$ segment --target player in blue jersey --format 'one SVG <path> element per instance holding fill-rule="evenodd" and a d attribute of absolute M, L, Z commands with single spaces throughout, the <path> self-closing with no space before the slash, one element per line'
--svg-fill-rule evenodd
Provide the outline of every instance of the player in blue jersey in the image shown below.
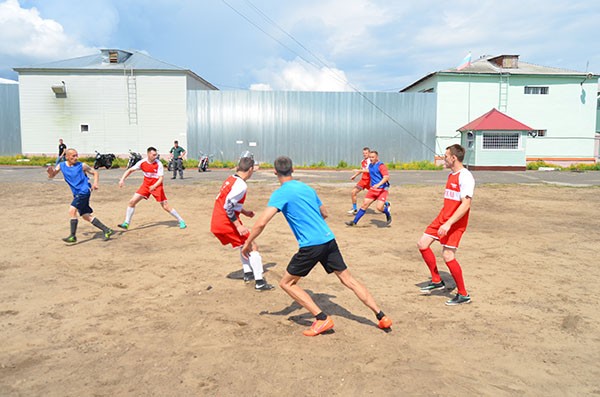
<path fill-rule="evenodd" d="M 70 235 L 62 240 L 68 243 L 73 243 L 77 242 L 76 234 L 78 223 L 78 214 L 84 219 L 102 231 L 105 240 L 109 240 L 114 231 L 104 225 L 99 219 L 93 216 L 93 211 L 89 204 L 89 202 L 92 190 L 97 190 L 99 177 L 98 172 L 86 164 L 78 161 L 78 152 L 71 148 L 66 150 L 66 160 L 60 162 L 55 166 L 49 166 L 47 170 L 49 178 L 54 178 L 59 172 L 63 173 L 64 179 L 71 189 L 73 194 L 73 200 L 69 208 L 70 222 Z M 94 182 L 91 185 L 88 179 L 87 173 L 93 174 Z"/>
<path fill-rule="evenodd" d="M 389 329 L 393 323 L 379 308 L 367 288 L 351 275 L 342 257 L 333 233 L 325 221 L 327 211 L 313 188 L 292 178 L 292 160 L 284 155 L 276 159 L 274 163 L 276 174 L 281 185 L 271 196 L 266 209 L 254 225 L 251 232 L 242 249 L 242 254 L 248 258 L 254 240 L 260 235 L 268 223 L 278 212 L 282 212 L 299 244 L 299 250 L 292 258 L 279 284 L 281 288 L 298 303 L 314 315 L 316 319 L 308 330 L 302 333 L 307 336 L 315 336 L 333 328 L 334 324 L 332 318 L 323 312 L 306 291 L 298 286 L 300 279 L 308 275 L 319 261 L 327 273 L 335 273 L 343 285 L 351 289 L 362 302 L 374 312 L 378 320 L 378 328 Z"/>
<path fill-rule="evenodd" d="M 388 194 L 388 190 L 390 185 L 389 180 L 389 173 L 385 164 L 379 160 L 378 152 L 373 149 L 370 153 L 370 158 L 371 162 L 368 166 L 368 170 L 370 177 L 370 188 L 365 197 L 362 205 L 360 209 L 353 220 L 346 222 L 346 225 L 351 226 L 356 225 L 371 204 L 376 201 L 376 209 L 386 215 L 386 221 L 387 225 L 390 225 L 392 221 L 392 217 L 389 211 L 390 204 L 387 200 Z"/>

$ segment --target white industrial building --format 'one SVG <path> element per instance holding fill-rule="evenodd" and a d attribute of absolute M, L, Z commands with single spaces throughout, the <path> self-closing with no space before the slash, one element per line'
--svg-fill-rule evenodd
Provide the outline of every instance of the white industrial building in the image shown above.
<path fill-rule="evenodd" d="M 167 153 L 176 139 L 184 148 L 187 143 L 187 92 L 193 90 L 216 90 L 217 88 L 189 70 L 163 62 L 139 52 L 114 49 L 103 49 L 98 54 L 27 67 L 13 68 L 19 75 L 22 152 L 29 155 L 42 154 L 55 155 L 58 138 L 63 138 L 67 146 L 77 148 L 81 154 L 92 154 L 96 151 L 124 154 L 130 149 L 142 152 L 149 146 L 157 147 L 160 153 Z"/>

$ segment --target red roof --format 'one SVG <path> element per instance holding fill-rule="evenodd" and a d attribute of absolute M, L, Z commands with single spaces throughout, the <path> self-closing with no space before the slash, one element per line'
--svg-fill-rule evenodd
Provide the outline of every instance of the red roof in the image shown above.
<path fill-rule="evenodd" d="M 494 130 L 525 131 L 529 131 L 533 129 L 522 123 L 493 108 L 492 110 L 467 124 L 457 130 L 461 132 L 466 131 L 478 131 L 485 130 L 487 131 Z"/>

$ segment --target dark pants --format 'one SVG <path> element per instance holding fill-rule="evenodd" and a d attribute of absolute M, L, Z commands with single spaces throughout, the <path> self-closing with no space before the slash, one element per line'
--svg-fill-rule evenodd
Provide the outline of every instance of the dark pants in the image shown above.
<path fill-rule="evenodd" d="M 177 174 L 177 170 L 179 170 L 180 179 L 181 178 L 183 178 L 183 159 L 179 158 L 177 158 L 173 160 L 173 178 L 175 178 Z"/>

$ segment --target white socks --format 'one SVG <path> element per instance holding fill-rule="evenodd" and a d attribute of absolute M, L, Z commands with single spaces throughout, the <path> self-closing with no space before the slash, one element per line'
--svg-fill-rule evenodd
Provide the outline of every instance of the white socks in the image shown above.
<path fill-rule="evenodd" d="M 125 223 L 130 224 L 131 222 L 132 217 L 135 211 L 135 207 L 129 207 L 128 205 L 126 212 L 126 214 Z"/>
<path fill-rule="evenodd" d="M 263 265 L 261 256 L 258 251 L 252 251 L 249 255 L 249 260 L 255 280 L 263 280 Z"/>
<path fill-rule="evenodd" d="M 183 222 L 183 220 L 176 210 L 173 208 L 170 212 L 171 215 L 176 218 L 179 222 Z"/>

